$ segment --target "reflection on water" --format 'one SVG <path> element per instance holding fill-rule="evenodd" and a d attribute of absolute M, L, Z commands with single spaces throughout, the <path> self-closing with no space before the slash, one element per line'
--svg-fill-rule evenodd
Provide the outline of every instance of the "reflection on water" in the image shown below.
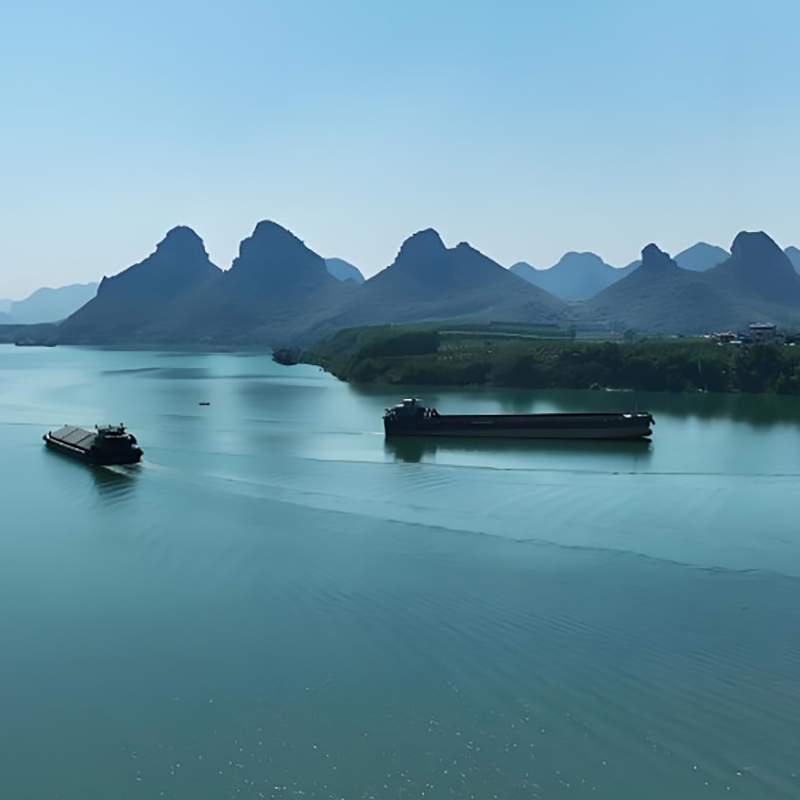
<path fill-rule="evenodd" d="M 126 499 L 132 494 L 136 487 L 139 475 L 139 466 L 111 466 L 89 465 L 87 467 L 91 475 L 100 498 L 106 501 L 117 502 Z"/>
<path fill-rule="evenodd" d="M 682 394 L 631 392 L 502 389 L 498 388 L 471 388 L 467 391 L 459 387 L 395 387 L 368 385 L 352 385 L 348 388 L 356 395 L 381 401 L 388 407 L 398 402 L 402 395 L 423 398 L 427 405 L 434 406 L 442 413 L 539 413 L 550 411 L 573 412 L 616 412 L 649 411 L 655 416 L 659 414 L 685 418 L 738 421 L 757 426 L 773 425 L 778 422 L 800 425 L 800 398 L 792 396 L 770 395 L 700 393 Z M 491 406 L 492 412 L 484 411 Z"/>
<path fill-rule="evenodd" d="M 140 375 L 153 372 L 159 372 L 159 368 L 153 367 L 139 367 L 141 368 L 116 369 L 102 370 L 99 374 L 108 376 L 119 375 Z"/>
<path fill-rule="evenodd" d="M 117 503 L 131 498 L 141 476 L 142 465 L 94 465 L 60 452 L 44 448 L 42 455 L 49 467 L 46 474 L 52 476 L 60 490 L 66 492 L 72 501 L 80 503 L 93 497 L 105 504 Z"/>
<path fill-rule="evenodd" d="M 650 394 L 641 396 L 653 414 L 663 412 L 682 417 L 693 417 L 701 419 L 727 419 L 746 423 L 756 427 L 772 426 L 776 423 L 787 423 L 800 426 L 800 399 L 795 397 L 772 395 L 718 394 L 706 393 L 705 394 L 663 395 Z"/>
<path fill-rule="evenodd" d="M 651 442 L 647 440 L 625 440 L 611 441 L 524 439 L 516 440 L 475 438 L 401 437 L 385 438 L 384 445 L 385 452 L 396 460 L 411 463 L 417 463 L 441 451 L 446 452 L 479 453 L 498 455 L 528 455 L 532 457 L 544 454 L 557 454 L 581 456 L 627 455 L 648 458 L 652 453 Z"/>
<path fill-rule="evenodd" d="M 146 377 L 161 379 L 196 380 L 210 378 L 210 373 L 207 368 L 199 367 L 175 367 L 173 368 L 161 368 L 154 370 L 146 370 L 141 373 Z"/>

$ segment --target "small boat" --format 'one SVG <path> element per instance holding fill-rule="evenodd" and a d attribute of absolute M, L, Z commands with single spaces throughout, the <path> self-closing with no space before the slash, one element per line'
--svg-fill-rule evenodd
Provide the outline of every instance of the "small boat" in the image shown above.
<path fill-rule="evenodd" d="M 424 406 L 419 399 L 409 398 L 385 412 L 383 419 L 386 436 L 421 436 L 523 439 L 591 439 L 604 440 L 641 439 L 651 436 L 654 419 L 649 412 L 573 413 L 475 415 L 442 415 L 434 408 Z"/>
<path fill-rule="evenodd" d="M 74 426 L 65 426 L 54 432 L 49 432 L 43 436 L 47 447 L 54 450 L 94 464 L 107 465 L 116 465 L 133 464 L 139 462 L 143 454 L 142 449 L 138 447 L 136 438 L 131 434 L 126 432 L 124 424 L 97 426 L 94 432 Z"/>
<path fill-rule="evenodd" d="M 210 402 L 206 401 L 203 401 L 199 402 L 200 407 L 201 406 L 210 406 L 211 404 Z"/>

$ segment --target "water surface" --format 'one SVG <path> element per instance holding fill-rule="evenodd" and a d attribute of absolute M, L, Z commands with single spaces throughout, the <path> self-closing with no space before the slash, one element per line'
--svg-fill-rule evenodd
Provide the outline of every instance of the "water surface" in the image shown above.
<path fill-rule="evenodd" d="M 0 693 L 0 782 L 3 797 L 30 799 L 471 797 L 478 798 L 796 798 L 800 731 L 800 536 L 796 508 L 800 460 L 800 401 L 792 398 L 364 389 L 350 388 L 310 366 L 280 367 L 265 356 L 0 347 Z M 381 411 L 407 392 L 419 393 L 443 411 L 651 410 L 657 421 L 653 443 L 384 442 Z M 137 468 L 92 468 L 44 450 L 40 435 L 61 425 L 123 420 L 132 428 L 146 452 Z"/>

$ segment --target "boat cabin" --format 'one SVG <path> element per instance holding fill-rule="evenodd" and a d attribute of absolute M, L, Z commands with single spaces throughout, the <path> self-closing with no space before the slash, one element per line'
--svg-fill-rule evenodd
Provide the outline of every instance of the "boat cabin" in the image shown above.
<path fill-rule="evenodd" d="M 424 406 L 422 400 L 418 398 L 404 398 L 401 403 L 389 409 L 386 409 L 385 417 L 398 418 L 426 418 L 440 416 L 435 408 Z"/>
<path fill-rule="evenodd" d="M 126 436 L 126 431 L 123 423 L 118 424 L 96 425 L 97 436 L 101 438 L 112 438 Z"/>

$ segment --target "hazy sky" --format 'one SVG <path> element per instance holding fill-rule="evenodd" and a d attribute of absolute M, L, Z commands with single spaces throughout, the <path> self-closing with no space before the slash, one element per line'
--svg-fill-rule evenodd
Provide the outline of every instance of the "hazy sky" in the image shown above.
<path fill-rule="evenodd" d="M 424 226 L 438 229 L 449 246 L 466 240 L 505 265 L 521 260 L 547 267 L 568 250 L 591 250 L 618 265 L 630 262 L 650 240 L 673 253 L 701 239 L 727 247 L 739 229 L 765 229 L 783 246 L 800 243 L 800 105 L 800 0 L 285 0 L 97 1 L 29 0 L 5 5 L 0 13 L 0 164 L 0 297 L 21 297 L 37 287 L 97 279 L 143 259 L 174 224 L 189 224 L 203 237 L 214 262 L 227 269 L 240 243 L 260 219 L 271 218 L 288 227 L 319 254 L 349 259 L 369 275 L 390 263 L 404 238 Z"/>

